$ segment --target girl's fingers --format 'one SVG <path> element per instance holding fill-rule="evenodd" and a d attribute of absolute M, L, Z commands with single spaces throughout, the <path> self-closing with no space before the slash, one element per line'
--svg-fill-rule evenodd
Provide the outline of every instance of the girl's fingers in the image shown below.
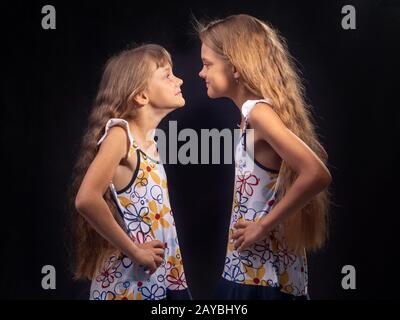
<path fill-rule="evenodd" d="M 247 241 L 246 243 L 244 240 L 237 250 L 238 251 L 240 252 L 247 249 L 248 247 Z"/>
<path fill-rule="evenodd" d="M 158 256 L 162 258 L 164 257 L 164 249 L 156 248 L 158 249 L 154 249 L 154 253 Z"/>
<path fill-rule="evenodd" d="M 157 266 L 161 265 L 161 264 L 163 261 L 163 259 L 157 255 L 154 256 L 154 261 L 156 262 Z"/>
<path fill-rule="evenodd" d="M 232 239 L 236 239 L 243 235 L 244 231 L 245 230 L 241 229 L 233 233 L 232 238 Z"/>
<path fill-rule="evenodd" d="M 157 267 L 156 263 L 154 261 L 150 264 L 149 269 L 150 274 L 152 274 L 156 271 Z"/>
<path fill-rule="evenodd" d="M 241 245 L 244 241 L 244 237 L 242 236 L 236 240 L 234 245 L 235 249 L 236 249 L 241 246 Z"/>
<path fill-rule="evenodd" d="M 161 241 L 157 240 L 153 240 L 149 243 L 151 244 L 153 248 L 159 248 L 163 249 L 164 248 L 164 244 Z"/>
<path fill-rule="evenodd" d="M 241 222 L 237 222 L 234 226 L 234 228 L 239 229 L 245 228 L 248 224 L 250 222 L 246 221 L 239 221 Z"/>

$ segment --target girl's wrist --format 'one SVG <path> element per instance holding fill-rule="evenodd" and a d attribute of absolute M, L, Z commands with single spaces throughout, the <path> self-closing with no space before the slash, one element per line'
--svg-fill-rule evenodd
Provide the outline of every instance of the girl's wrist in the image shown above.
<path fill-rule="evenodd" d="M 259 221 L 259 224 L 262 229 L 262 233 L 266 235 L 267 234 L 272 230 L 270 220 L 269 222 L 268 215 Z"/>
<path fill-rule="evenodd" d="M 135 243 L 132 243 L 132 245 L 129 251 L 129 258 L 132 260 L 136 260 L 138 254 L 139 248 Z"/>

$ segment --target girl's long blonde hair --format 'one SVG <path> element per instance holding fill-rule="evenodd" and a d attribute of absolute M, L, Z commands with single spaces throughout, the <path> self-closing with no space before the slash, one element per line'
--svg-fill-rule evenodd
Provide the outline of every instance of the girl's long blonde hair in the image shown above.
<path fill-rule="evenodd" d="M 311 110 L 305 101 L 304 87 L 293 59 L 289 53 L 285 39 L 269 24 L 249 15 L 241 14 L 203 24 L 196 20 L 196 29 L 201 41 L 235 67 L 239 74 L 241 83 L 252 93 L 258 96 L 272 99 L 273 108 L 285 125 L 314 151 L 323 163 L 327 164 L 327 154 L 318 140 L 312 120 Z M 312 199 L 299 213 L 293 215 L 284 222 L 285 237 L 289 246 L 297 252 L 301 252 L 304 248 L 308 250 L 315 250 L 323 246 L 327 238 L 327 233 L 329 197 L 327 189 Z M 278 200 L 282 198 L 297 177 L 296 172 L 289 167 L 282 161 L 278 196 Z"/>
<path fill-rule="evenodd" d="M 98 150 L 97 142 L 103 134 L 107 121 L 111 118 L 121 118 L 128 121 L 135 117 L 134 96 L 146 89 L 148 81 L 154 70 L 154 66 L 158 67 L 172 64 L 170 55 L 163 47 L 153 44 L 146 44 L 122 52 L 112 57 L 107 61 L 89 119 L 87 128 L 81 144 L 81 149 L 74 169 L 72 185 L 70 191 L 70 210 L 72 214 L 72 230 L 74 245 L 73 272 L 76 279 L 91 279 L 106 256 L 116 250 L 76 211 L 75 204 L 76 195 L 89 166 L 94 159 Z M 122 222 L 114 203 L 109 188 L 104 196 L 115 218 L 123 228 Z"/>

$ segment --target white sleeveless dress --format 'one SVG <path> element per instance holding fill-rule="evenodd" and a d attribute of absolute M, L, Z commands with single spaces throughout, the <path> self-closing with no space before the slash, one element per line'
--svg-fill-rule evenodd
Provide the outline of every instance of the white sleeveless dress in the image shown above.
<path fill-rule="evenodd" d="M 99 146 L 106 137 L 110 128 L 116 125 L 123 127 L 127 133 L 130 144 L 127 158 L 136 152 L 138 161 L 136 169 L 129 184 L 121 190 L 116 190 L 111 182 L 110 187 L 114 201 L 124 222 L 126 230 L 131 239 L 139 243 L 144 243 L 154 240 L 160 240 L 165 246 L 165 254 L 163 264 L 150 276 L 142 267 L 137 265 L 124 255 L 112 255 L 103 263 L 102 267 L 92 279 L 90 294 L 90 300 L 112 300 L 116 299 L 149 300 L 176 299 L 190 299 L 190 294 L 187 288 L 187 284 L 183 266 L 182 258 L 177 236 L 174 219 L 169 200 L 166 174 L 162 163 L 146 155 L 135 143 L 129 129 L 127 120 L 114 118 L 107 122 L 104 135 L 98 142 Z"/>
<path fill-rule="evenodd" d="M 235 250 L 232 242 L 228 242 L 226 258 L 222 277 L 228 281 L 243 285 L 270 287 L 275 288 L 284 293 L 296 296 L 307 296 L 307 263 L 306 254 L 297 255 L 288 249 L 283 234 L 283 224 L 273 230 L 265 240 L 258 242 L 240 254 Z M 256 161 L 250 154 L 246 145 L 246 132 L 248 124 L 248 116 L 255 105 L 260 102 L 272 105 L 269 99 L 261 100 L 247 100 L 241 108 L 245 123 L 235 154 L 235 176 L 234 195 L 229 232 L 229 240 L 234 230 L 233 225 L 240 220 L 251 221 L 257 221 L 269 213 L 274 206 L 276 198 L 276 189 L 280 172 L 265 167 Z"/>

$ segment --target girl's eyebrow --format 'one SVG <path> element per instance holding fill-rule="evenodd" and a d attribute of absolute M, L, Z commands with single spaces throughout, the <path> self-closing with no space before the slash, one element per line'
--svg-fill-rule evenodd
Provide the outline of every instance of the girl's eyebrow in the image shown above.
<path fill-rule="evenodd" d="M 167 72 L 172 71 L 172 70 L 171 66 L 166 66 L 161 68 L 162 70 Z"/>

